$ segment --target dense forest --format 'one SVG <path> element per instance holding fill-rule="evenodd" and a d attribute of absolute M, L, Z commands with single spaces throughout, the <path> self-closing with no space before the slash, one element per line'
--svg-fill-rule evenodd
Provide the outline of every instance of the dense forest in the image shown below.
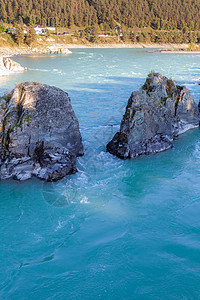
<path fill-rule="evenodd" d="M 7 23 L 24 23 L 28 25 L 36 24 L 44 26 L 71 27 L 74 25 L 81 27 L 86 27 L 98 24 L 107 29 L 113 29 L 117 23 L 128 28 L 141 28 L 148 27 L 157 30 L 176 30 L 174 29 L 196 31 L 200 30 L 200 0 L 0 0 L 0 20 Z"/>

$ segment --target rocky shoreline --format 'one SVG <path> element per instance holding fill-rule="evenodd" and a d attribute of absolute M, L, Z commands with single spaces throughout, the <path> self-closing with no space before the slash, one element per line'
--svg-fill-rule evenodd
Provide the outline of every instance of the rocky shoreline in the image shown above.
<path fill-rule="evenodd" d="M 124 43 L 114 44 L 99 44 L 89 43 L 87 44 L 52 44 L 46 45 L 42 47 L 41 46 L 31 48 L 25 47 L 17 47 L 13 48 L 5 47 L 0 47 L 0 56 L 10 57 L 11 56 L 25 55 L 40 54 L 69 54 L 72 52 L 68 49 L 85 48 L 125 48 L 142 49 L 140 48 L 147 49 L 154 48 L 159 49 L 163 49 L 164 52 L 166 48 L 167 49 L 170 49 L 175 51 L 178 49 L 182 48 L 187 49 L 189 45 L 185 44 L 147 44 L 142 43 L 128 44 Z"/>
<path fill-rule="evenodd" d="M 0 48 L 0 77 L 3 76 L 7 76 L 14 73 L 21 72 L 28 69 L 25 67 L 23 67 L 18 63 L 10 59 L 9 57 L 23 55 L 44 54 L 63 54 L 68 55 L 72 53 L 68 48 L 63 46 L 64 45 L 60 45 L 58 46 L 51 46 L 43 48 L 34 48 L 30 49 L 24 48 L 12 48 L 14 49 L 6 48 Z"/>
<path fill-rule="evenodd" d="M 14 47 L 16 48 L 2 47 L 0 49 L 0 56 L 3 57 L 9 57 L 23 55 L 42 54 L 65 54 L 67 55 L 72 53 L 68 48 L 66 45 L 49 45 L 51 46 L 39 47 L 30 48 L 24 47 Z"/>

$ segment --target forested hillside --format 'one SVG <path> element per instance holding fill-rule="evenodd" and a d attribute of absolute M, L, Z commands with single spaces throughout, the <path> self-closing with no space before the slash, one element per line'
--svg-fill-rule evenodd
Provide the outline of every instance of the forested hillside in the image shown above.
<path fill-rule="evenodd" d="M 188 30 L 200 30 L 200 0 L 0 0 L 0 20 L 7 23 L 24 23 L 28 25 L 36 24 L 44 26 L 70 27 L 74 25 L 86 27 L 97 24 L 106 24 L 111 30 L 116 23 L 120 23 L 128 28 L 139 27 L 139 28 L 150 27 L 154 29 L 171 30 L 175 29 Z"/>

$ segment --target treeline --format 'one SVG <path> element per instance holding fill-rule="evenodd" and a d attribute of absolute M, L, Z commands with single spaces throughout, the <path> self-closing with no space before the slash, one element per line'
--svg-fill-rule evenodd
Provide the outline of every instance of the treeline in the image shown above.
<path fill-rule="evenodd" d="M 0 0 L 0 20 L 6 23 L 23 23 L 28 25 L 37 24 L 43 26 L 70 27 L 74 25 L 81 27 L 86 27 L 99 24 L 105 30 L 112 29 L 118 23 L 128 28 L 143 28 L 148 27 L 157 30 L 171 30 L 196 31 L 200 30 L 200 0 L 114 0 Z"/>
<path fill-rule="evenodd" d="M 130 41 L 134 43 L 136 42 L 141 43 L 181 43 L 179 44 L 186 43 L 194 44 L 196 43 L 200 43 L 200 31 L 190 31 L 172 30 L 168 31 L 160 30 L 149 30 L 151 31 L 143 30 L 138 31 L 140 32 L 134 31 L 124 32 L 122 39 L 125 41 Z"/>
<path fill-rule="evenodd" d="M 126 27 L 122 27 L 121 33 L 118 37 L 118 41 L 122 40 L 123 42 L 134 43 L 172 43 L 179 43 L 181 44 L 186 43 L 193 44 L 200 43 L 200 31 L 194 31 L 174 30 L 166 31 L 162 30 L 144 29 L 136 29 L 134 30 L 126 29 Z M 112 38 L 116 35 L 115 31 L 109 31 L 106 38 L 99 37 L 99 26 L 93 26 L 85 28 L 84 30 L 75 31 L 74 35 L 77 39 L 81 40 L 84 38 L 91 42 L 97 42 L 106 43 L 107 41 L 112 42 L 112 39 L 109 40 L 109 36 Z"/>

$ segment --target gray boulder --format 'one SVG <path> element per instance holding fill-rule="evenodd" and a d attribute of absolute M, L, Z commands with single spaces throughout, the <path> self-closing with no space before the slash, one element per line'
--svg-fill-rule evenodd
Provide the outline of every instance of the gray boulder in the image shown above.
<path fill-rule="evenodd" d="M 177 85 L 174 81 L 163 76 L 159 73 L 150 73 L 147 78 L 145 83 L 142 88 L 132 94 L 128 101 L 127 107 L 121 123 L 120 130 L 107 145 L 107 151 L 121 158 L 135 158 L 141 155 L 145 155 L 154 154 L 163 151 L 172 147 L 172 142 L 174 138 L 188 130 L 199 126 L 199 110 L 189 91 L 186 87 Z"/>
<path fill-rule="evenodd" d="M 49 181 L 55 181 L 60 179 L 69 174 L 76 172 L 76 157 L 83 155 L 83 148 L 81 135 L 79 129 L 79 124 L 71 105 L 70 99 L 67 93 L 58 88 L 34 82 L 26 82 L 19 85 L 9 94 L 0 100 L 0 118 L 1 122 L 0 149 L 0 179 L 15 178 L 13 179 L 23 180 L 31 178 L 33 175 L 41 179 Z"/>

